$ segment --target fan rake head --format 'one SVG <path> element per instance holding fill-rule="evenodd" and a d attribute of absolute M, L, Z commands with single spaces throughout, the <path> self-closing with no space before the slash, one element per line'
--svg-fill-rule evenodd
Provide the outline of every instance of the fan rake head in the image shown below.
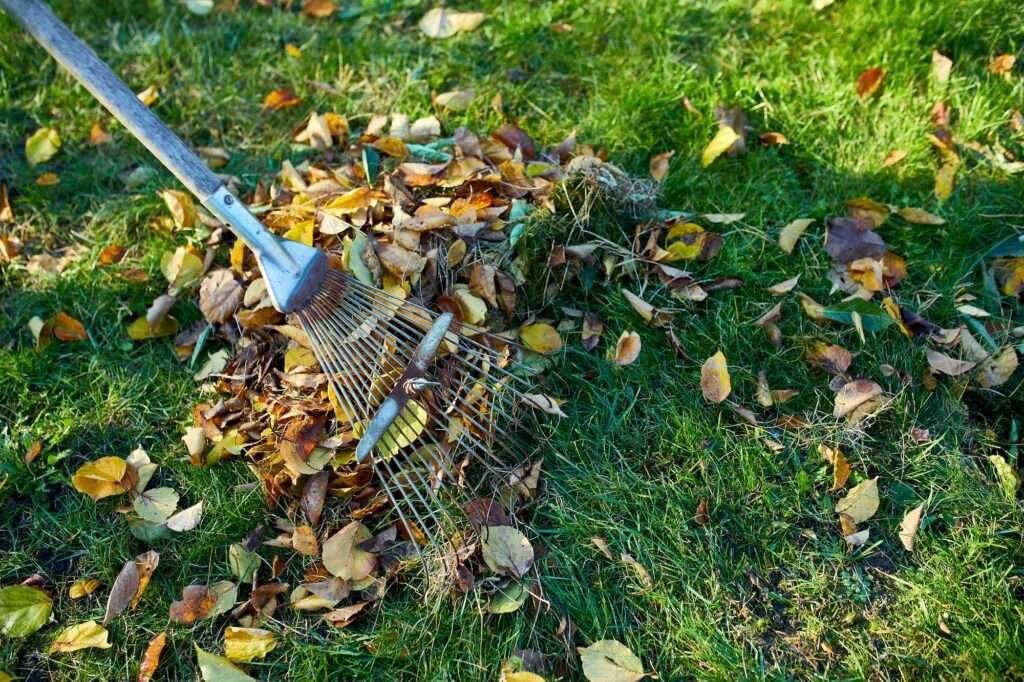
<path fill-rule="evenodd" d="M 478 330 L 461 327 L 450 314 L 440 314 L 367 285 L 349 275 L 329 269 L 320 292 L 297 314 L 328 383 L 339 419 L 346 420 L 359 441 L 355 452 L 360 463 L 369 459 L 377 478 L 409 536 L 423 546 L 440 550 L 460 527 L 461 505 L 470 498 L 488 497 L 528 455 L 522 421 L 530 409 L 521 407 L 530 385 L 512 359 L 517 350 L 508 342 Z M 489 480 L 491 492 L 483 492 Z"/>

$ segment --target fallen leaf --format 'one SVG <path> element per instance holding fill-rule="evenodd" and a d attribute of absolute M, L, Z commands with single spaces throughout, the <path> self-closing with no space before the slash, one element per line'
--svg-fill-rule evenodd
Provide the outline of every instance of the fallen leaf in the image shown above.
<path fill-rule="evenodd" d="M 111 587 L 102 624 L 106 626 L 129 606 L 139 591 L 141 580 L 139 569 L 135 560 L 130 560 L 125 563 Z"/>
<path fill-rule="evenodd" d="M 522 532 L 510 526 L 500 525 L 498 526 L 488 526 L 481 530 L 480 544 L 483 557 L 485 562 L 491 570 L 498 574 L 521 578 L 526 574 L 533 562 L 534 552 L 532 545 Z"/>
<path fill-rule="evenodd" d="M 199 281 L 203 271 L 203 262 L 201 258 L 184 247 L 179 247 L 173 252 L 165 252 L 161 258 L 160 268 L 172 289 L 179 290 L 190 288 Z"/>
<path fill-rule="evenodd" d="M 880 67 L 875 67 L 865 71 L 857 78 L 856 89 L 858 95 L 862 101 L 865 101 L 875 94 L 881 85 L 887 71 Z"/>
<path fill-rule="evenodd" d="M 51 321 L 51 328 L 53 336 L 60 341 L 67 342 L 80 341 L 88 339 L 88 333 L 82 323 L 62 311 L 58 311 Z"/>
<path fill-rule="evenodd" d="M 827 223 L 825 249 L 834 261 L 841 264 L 845 264 L 863 258 L 881 259 L 886 251 L 885 243 L 879 235 L 871 229 L 870 224 L 856 219 L 839 217 L 829 219 Z"/>
<path fill-rule="evenodd" d="M 267 112 L 275 112 L 287 108 L 296 106 L 302 102 L 301 98 L 291 91 L 287 89 L 278 89 L 270 92 L 266 95 L 263 101 L 263 109 Z"/>
<path fill-rule="evenodd" d="M 201 501 L 193 505 L 174 514 L 167 519 L 165 523 L 168 529 L 177 532 L 185 532 L 194 529 L 199 523 L 202 517 L 203 506 L 203 502 Z"/>
<path fill-rule="evenodd" d="M 147 107 L 151 106 L 159 97 L 159 91 L 157 87 L 153 85 L 147 87 L 143 90 L 136 94 L 137 99 L 144 105 Z"/>
<path fill-rule="evenodd" d="M 106 649 L 112 646 L 108 639 L 108 633 L 106 629 L 94 621 L 88 621 L 67 628 L 59 634 L 47 650 L 48 653 L 66 653 L 88 648 L 97 648 Z"/>
<path fill-rule="evenodd" d="M 308 556 L 316 556 L 319 549 L 316 536 L 311 527 L 307 525 L 301 525 L 296 527 L 292 534 L 292 546 L 294 550 L 300 554 Z"/>
<path fill-rule="evenodd" d="M 377 566 L 377 557 L 372 553 L 359 549 L 358 545 L 372 537 L 370 532 L 360 521 L 353 521 L 337 532 L 323 543 L 322 556 L 324 565 L 331 574 L 345 580 L 361 580 L 369 576 Z"/>
<path fill-rule="evenodd" d="M 562 348 L 562 340 L 557 330 L 549 324 L 543 323 L 535 323 L 522 326 L 519 331 L 520 338 L 526 347 L 536 352 L 545 354 L 554 352 Z"/>
<path fill-rule="evenodd" d="M 934 225 L 943 225 L 947 222 L 942 218 L 921 209 L 912 207 L 904 207 L 897 211 L 898 215 L 908 222 L 913 224 Z"/>
<path fill-rule="evenodd" d="M 341 628 L 347 627 L 353 621 L 357 615 L 365 609 L 369 602 L 359 602 L 354 604 L 333 610 L 323 615 L 323 619 L 334 627 Z"/>
<path fill-rule="evenodd" d="M 35 185 L 45 187 L 53 186 L 59 184 L 60 180 L 59 176 L 55 173 L 51 172 L 45 172 L 38 176 L 34 182 Z"/>
<path fill-rule="evenodd" d="M 510 613 L 519 609 L 529 596 L 529 592 L 523 582 L 524 581 L 515 580 L 493 593 L 486 606 L 486 612 L 495 614 Z"/>
<path fill-rule="evenodd" d="M 807 229 L 814 221 L 813 219 L 802 219 L 794 220 L 783 228 L 779 235 L 779 246 L 787 254 L 792 253 L 795 247 L 797 242 Z"/>
<path fill-rule="evenodd" d="M 850 490 L 848 494 L 837 502 L 835 509 L 837 513 L 849 516 L 855 524 L 862 523 L 873 516 L 879 507 L 879 497 L 877 484 L 878 476 L 862 482 Z"/>
<path fill-rule="evenodd" d="M 330 471 L 321 471 L 306 480 L 300 500 L 300 504 L 311 524 L 315 526 L 319 524 L 326 497 L 327 489 L 330 479 Z"/>
<path fill-rule="evenodd" d="M 475 97 L 476 93 L 475 89 L 468 89 L 466 90 L 450 91 L 436 95 L 433 99 L 435 106 L 455 112 L 461 112 L 467 110 Z"/>
<path fill-rule="evenodd" d="M 704 398 L 710 402 L 717 403 L 723 402 L 731 392 L 731 380 L 728 370 L 726 358 L 722 352 L 718 351 L 704 362 L 701 369 L 701 387 Z"/>
<path fill-rule="evenodd" d="M 990 316 L 990 313 L 985 310 L 969 304 L 957 306 L 957 311 L 966 316 L 977 318 L 985 318 Z"/>
<path fill-rule="evenodd" d="M 167 643 L 167 636 L 166 632 L 161 632 L 150 640 L 144 653 L 143 658 L 140 664 L 137 682 L 150 682 L 155 672 L 159 665 L 161 654 Z"/>
<path fill-rule="evenodd" d="M 184 625 L 190 625 L 207 617 L 213 607 L 218 601 L 219 595 L 208 587 L 204 585 L 193 584 L 185 587 L 182 592 L 182 600 L 172 602 L 169 612 L 169 617 L 172 622 Z"/>
<path fill-rule="evenodd" d="M 623 331 L 618 340 L 616 346 L 614 358 L 614 362 L 620 366 L 626 366 L 634 362 L 638 357 L 642 347 L 641 340 L 638 334 L 632 331 Z"/>
<path fill-rule="evenodd" d="M 667 175 L 669 170 L 670 161 L 675 153 L 674 149 L 666 152 L 660 153 L 652 157 L 649 162 L 649 170 L 652 177 L 656 182 L 662 182 Z"/>
<path fill-rule="evenodd" d="M 833 467 L 833 483 L 830 492 L 836 492 L 844 487 L 851 473 L 851 468 L 845 456 L 839 448 L 833 448 L 820 443 L 818 448 L 819 452 Z"/>
<path fill-rule="evenodd" d="M 92 146 L 96 146 L 112 142 L 113 138 L 100 121 L 96 121 L 90 129 L 88 140 L 88 144 Z"/>
<path fill-rule="evenodd" d="M 1007 382 L 1018 368 L 1018 357 L 1014 346 L 1007 346 L 983 362 L 979 368 L 976 378 L 977 383 L 984 388 L 996 388 Z"/>
<path fill-rule="evenodd" d="M 561 409 L 560 403 L 554 399 L 544 394 L 538 394 L 528 393 L 522 395 L 522 401 L 531 406 L 553 415 L 561 417 L 568 417 Z"/>
<path fill-rule="evenodd" d="M 227 626 L 224 633 L 224 645 L 225 657 L 232 661 L 249 661 L 263 658 L 277 646 L 276 635 L 272 632 L 264 629 Z"/>
<path fill-rule="evenodd" d="M 1016 55 L 1007 53 L 998 55 L 992 58 L 988 68 L 991 73 L 1008 77 L 1012 71 L 1016 61 Z"/>
<path fill-rule="evenodd" d="M 883 160 L 882 167 L 885 168 L 890 167 L 904 160 L 908 155 L 908 151 L 903 149 L 894 149 L 887 154 Z"/>
<path fill-rule="evenodd" d="M 200 287 L 199 306 L 206 320 L 212 324 L 223 323 L 230 319 L 241 303 L 244 292 L 240 284 L 236 281 L 230 269 L 218 269 L 210 273 L 204 278 Z"/>
<path fill-rule="evenodd" d="M 0 634 L 15 638 L 25 637 L 35 632 L 48 622 L 52 609 L 52 600 L 46 592 L 37 588 L 25 585 L 13 585 L 0 589 Z"/>
<path fill-rule="evenodd" d="M 74 600 L 82 598 L 94 592 L 101 584 L 99 580 L 92 578 L 81 578 L 73 583 L 69 589 L 69 597 Z"/>
<path fill-rule="evenodd" d="M 606 541 L 602 538 L 598 536 L 592 536 L 591 541 L 607 559 L 613 561 L 614 557 Z"/>
<path fill-rule="evenodd" d="M 903 546 L 908 552 L 913 551 L 914 543 L 923 511 L 923 504 L 907 512 L 904 517 L 900 525 L 899 538 Z"/>
<path fill-rule="evenodd" d="M 798 275 L 769 287 L 766 290 L 773 295 L 780 296 L 785 294 L 793 290 L 799 281 L 800 275 Z"/>
<path fill-rule="evenodd" d="M 302 13 L 307 16 L 313 18 L 320 19 L 329 17 L 337 10 L 337 6 L 334 0 L 304 0 L 302 7 Z"/>
<path fill-rule="evenodd" d="M 167 487 L 160 487 L 137 494 L 133 501 L 133 508 L 139 516 L 150 523 L 162 524 L 176 511 L 179 495 L 175 490 Z"/>
<path fill-rule="evenodd" d="M 25 156 L 30 166 L 35 166 L 51 159 L 61 149 L 61 140 L 57 130 L 50 128 L 44 127 L 35 131 L 25 142 Z"/>
<path fill-rule="evenodd" d="M 249 676 L 227 659 L 205 651 L 194 645 L 198 664 L 204 682 L 259 682 L 253 678 Z"/>
<path fill-rule="evenodd" d="M 953 61 L 936 50 L 932 54 L 932 71 L 936 81 L 940 84 L 944 84 L 948 82 L 953 66 Z"/>
<path fill-rule="evenodd" d="M 642 661 L 626 646 L 615 640 L 600 640 L 585 648 L 576 648 L 580 656 L 584 675 L 590 682 L 636 682 L 647 676 L 643 671 Z"/>
<path fill-rule="evenodd" d="M 777 146 L 788 145 L 789 141 L 783 134 L 776 132 L 768 132 L 760 134 L 759 140 L 765 147 L 773 147 Z"/>
<path fill-rule="evenodd" d="M 158 320 L 157 325 L 151 325 L 146 315 L 144 315 L 131 322 L 126 329 L 126 333 L 129 338 L 136 341 L 175 335 L 177 334 L 180 328 L 176 318 L 169 316 L 165 316 Z"/>
<path fill-rule="evenodd" d="M 642 582 L 648 589 L 653 587 L 653 580 L 645 567 L 629 554 L 623 553 L 620 557 L 621 561 L 632 568 Z"/>
<path fill-rule="evenodd" d="M 419 23 L 419 28 L 423 34 L 430 38 L 447 38 L 463 31 L 469 32 L 475 30 L 486 19 L 483 12 L 454 12 L 442 7 L 437 7 L 428 11 L 421 19 Z"/>
<path fill-rule="evenodd" d="M 95 461 L 87 463 L 78 469 L 72 477 L 72 482 L 76 490 L 88 495 L 95 501 L 110 496 L 122 494 L 133 487 L 136 479 L 135 472 L 129 468 L 125 460 L 121 458 L 111 456 L 101 458 Z"/>
<path fill-rule="evenodd" d="M 958 360 L 929 348 L 926 352 L 926 356 L 929 366 L 936 372 L 950 376 L 958 376 L 972 370 L 978 363 Z"/>
<path fill-rule="evenodd" d="M 835 399 L 833 415 L 838 418 L 848 416 L 857 408 L 865 403 L 882 395 L 882 389 L 876 382 L 865 379 L 858 379 L 845 384 L 836 395 Z"/>
<path fill-rule="evenodd" d="M 815 367 L 819 367 L 832 374 L 844 374 L 851 364 L 853 357 L 848 350 L 840 346 L 817 341 L 808 348 L 805 354 L 806 360 Z"/>
<path fill-rule="evenodd" d="M 111 265 L 121 262 L 126 252 L 126 248 L 120 245 L 112 244 L 104 248 L 101 252 L 98 260 L 101 265 Z"/>
<path fill-rule="evenodd" d="M 732 147 L 734 143 L 740 139 L 740 137 L 735 130 L 728 126 L 720 126 L 716 134 L 702 152 L 701 161 L 702 167 L 706 168 L 712 164 L 716 159 Z"/>

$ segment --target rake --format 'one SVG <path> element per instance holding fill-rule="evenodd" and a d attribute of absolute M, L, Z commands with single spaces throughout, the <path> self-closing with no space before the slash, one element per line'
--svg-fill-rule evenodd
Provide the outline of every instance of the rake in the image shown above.
<path fill-rule="evenodd" d="M 41 0 L 0 0 L 1 6 L 130 131 L 208 209 L 254 252 L 275 309 L 295 315 L 308 337 L 337 405 L 357 436 L 356 461 L 371 463 L 381 486 L 414 544 L 438 546 L 437 533 L 452 522 L 451 505 L 442 498 L 442 488 L 450 482 L 465 495 L 473 466 L 483 470 L 484 476 L 507 477 L 510 465 L 524 461 L 521 440 L 510 433 L 530 386 L 512 360 L 515 350 L 507 341 L 458 323 L 450 313 L 441 314 L 389 294 L 328 266 L 328 258 L 321 250 L 272 234 L 196 155 L 151 112 L 88 46 L 75 36 Z"/>

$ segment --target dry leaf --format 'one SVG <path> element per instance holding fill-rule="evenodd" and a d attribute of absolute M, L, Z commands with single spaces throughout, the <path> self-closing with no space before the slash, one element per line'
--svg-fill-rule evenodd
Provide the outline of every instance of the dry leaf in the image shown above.
<path fill-rule="evenodd" d="M 789 141 L 783 134 L 776 132 L 767 132 L 759 135 L 759 140 L 764 146 L 769 147 L 788 145 Z"/>
<path fill-rule="evenodd" d="M 706 168 L 712 164 L 716 159 L 732 147 L 740 138 L 736 131 L 728 125 L 722 125 L 718 130 L 716 134 L 703 151 L 701 158 L 701 163 L 702 167 Z"/>
<path fill-rule="evenodd" d="M 591 682 L 637 682 L 646 676 L 641 660 L 626 646 L 615 640 L 600 640 L 585 648 L 579 647 L 577 650 L 580 655 L 584 676 Z"/>
<path fill-rule="evenodd" d="M 195 226 L 197 219 L 197 211 L 195 204 L 191 195 L 185 192 L 176 190 L 163 190 L 159 194 L 164 201 L 173 218 L 176 225 L 180 228 L 189 228 Z"/>
<path fill-rule="evenodd" d="M 517 578 L 523 578 L 534 561 L 534 551 L 532 545 L 522 532 L 510 526 L 500 525 L 498 526 L 488 526 L 481 530 L 480 539 L 481 552 L 485 562 L 490 569 L 496 573 Z"/>
<path fill-rule="evenodd" d="M 82 323 L 62 311 L 58 311 L 51 321 L 51 329 L 53 336 L 60 341 L 67 342 L 88 340 L 88 333 Z"/>
<path fill-rule="evenodd" d="M 926 352 L 926 356 L 929 366 L 936 372 L 950 376 L 958 376 L 971 370 L 978 364 L 974 362 L 967 362 L 956 359 L 929 348 Z"/>
<path fill-rule="evenodd" d="M 88 648 L 109 649 L 112 645 L 108 640 L 108 631 L 95 621 L 88 621 L 83 623 L 69 627 L 62 631 L 47 650 L 48 653 L 66 653 Z"/>
<path fill-rule="evenodd" d="M 856 84 L 856 91 L 861 100 L 865 101 L 875 94 L 881 85 L 885 75 L 885 70 L 880 67 L 874 67 L 862 73 L 858 78 Z"/>
<path fill-rule="evenodd" d="M 476 92 L 473 88 L 468 90 L 450 91 L 436 95 L 433 99 L 433 103 L 437 106 L 444 109 L 455 112 L 461 112 L 467 110 L 474 99 Z M 409 133 L 412 135 L 412 128 Z"/>
<path fill-rule="evenodd" d="M 359 602 L 354 604 L 330 611 L 324 614 L 323 619 L 334 627 L 341 628 L 347 627 L 353 621 L 357 615 L 365 609 L 369 602 Z"/>
<path fill-rule="evenodd" d="M 561 417 L 568 416 L 561 410 L 560 403 L 547 395 L 527 393 L 522 395 L 523 402 L 531 406 L 553 415 Z"/>
<path fill-rule="evenodd" d="M 669 170 L 670 161 L 675 153 L 674 149 L 656 155 L 651 158 L 649 164 L 649 170 L 652 177 L 656 182 L 662 182 L 667 175 Z"/>
<path fill-rule="evenodd" d="M 851 468 L 845 456 L 839 448 L 833 448 L 823 444 L 818 445 L 819 452 L 833 467 L 833 484 L 830 492 L 836 492 L 844 487 L 851 473 Z"/>
<path fill-rule="evenodd" d="M 311 524 L 315 525 L 319 524 L 325 502 L 327 489 L 330 478 L 330 471 L 322 471 L 307 478 L 300 500 L 300 504 Z"/>
<path fill-rule="evenodd" d="M 940 84 L 944 84 L 948 82 L 953 65 L 953 61 L 949 58 L 937 51 L 933 51 L 932 56 L 932 60 L 933 74 L 936 80 Z"/>
<path fill-rule="evenodd" d="M 102 624 L 107 625 L 130 605 L 140 589 L 140 573 L 135 560 L 130 560 L 125 563 L 114 582 L 107 600 L 106 609 Z"/>
<path fill-rule="evenodd" d="M 731 380 L 728 370 L 726 358 L 722 352 L 718 351 L 704 362 L 701 369 L 701 388 L 705 399 L 716 404 L 724 401 L 731 392 Z"/>
<path fill-rule="evenodd" d="M 902 521 L 900 527 L 899 538 L 903 546 L 908 552 L 913 551 L 914 542 L 923 512 L 923 504 L 907 512 Z"/>
<path fill-rule="evenodd" d="M 129 467 L 124 459 L 112 456 L 101 458 L 93 462 L 89 462 L 78 469 L 73 476 L 72 481 L 75 489 L 90 496 L 95 501 L 110 496 L 121 494 L 132 488 L 137 477 Z"/>
<path fill-rule="evenodd" d="M 203 280 L 200 288 L 199 301 L 199 306 L 206 320 L 212 324 L 224 323 L 229 320 L 242 302 L 244 291 L 229 269 L 218 269 L 208 274 Z"/>
<path fill-rule="evenodd" d="M 779 234 L 779 247 L 786 253 L 792 253 L 797 242 L 807 229 L 814 221 L 813 219 L 796 219 L 784 227 Z"/>
<path fill-rule="evenodd" d="M 882 395 L 882 389 L 876 382 L 865 379 L 858 379 L 847 383 L 836 393 L 833 415 L 838 418 L 848 416 L 858 407 Z"/>
<path fill-rule="evenodd" d="M 147 107 L 151 106 L 159 97 L 159 89 L 155 86 L 151 85 L 135 95 L 141 103 Z"/>
<path fill-rule="evenodd" d="M 606 541 L 602 538 L 596 535 L 591 537 L 591 541 L 606 558 L 613 561 L 614 557 Z"/>
<path fill-rule="evenodd" d="M 522 326 L 519 331 L 519 335 L 521 340 L 527 348 L 539 353 L 551 353 L 559 350 L 562 346 L 562 340 L 557 330 L 549 324 L 543 323 L 535 323 Z"/>
<path fill-rule="evenodd" d="M 943 225 L 947 222 L 940 217 L 918 208 L 910 207 L 899 208 L 897 212 L 904 220 L 913 224 L 934 225 Z"/>
<path fill-rule="evenodd" d="M 353 521 L 336 533 L 323 543 L 323 564 L 331 574 L 345 580 L 361 580 L 369 576 L 377 565 L 377 559 L 375 555 L 358 548 L 358 545 L 372 537 L 370 531 L 358 521 Z"/>
<path fill-rule="evenodd" d="M 198 664 L 204 682 L 258 682 L 245 673 L 226 658 L 209 653 L 194 645 Z"/>
<path fill-rule="evenodd" d="M 113 138 L 105 129 L 101 121 L 97 121 L 91 127 L 88 139 L 88 144 L 92 146 L 96 146 L 112 142 Z"/>
<path fill-rule="evenodd" d="M 264 99 L 263 104 L 263 111 L 272 112 L 287 108 L 294 107 L 302 102 L 301 98 L 291 91 L 286 89 L 280 89 L 269 92 Z"/>
<path fill-rule="evenodd" d="M 275 633 L 264 629 L 227 626 L 224 633 L 224 645 L 225 657 L 232 661 L 249 661 L 263 658 L 278 645 Z"/>
<path fill-rule="evenodd" d="M 69 597 L 72 599 L 79 599 L 88 595 L 95 591 L 101 584 L 99 580 L 92 578 L 83 578 L 74 582 L 69 589 Z"/>
<path fill-rule="evenodd" d="M 1008 78 L 1016 62 L 1016 55 L 1007 53 L 996 56 L 992 59 L 988 67 L 990 72 L 996 75 L 1001 75 Z"/>
<path fill-rule="evenodd" d="M 165 524 L 168 529 L 177 532 L 185 532 L 194 529 L 199 523 L 202 517 L 203 506 L 203 502 L 201 501 L 172 515 L 166 520 Z"/>
<path fill-rule="evenodd" d="M 473 31 L 484 21 L 485 15 L 481 12 L 454 12 L 442 7 L 438 7 L 430 10 L 424 15 L 419 23 L 419 28 L 424 35 L 431 38 L 448 38 L 462 31 Z"/>
<path fill-rule="evenodd" d="M 292 534 L 292 538 L 291 543 L 296 552 L 308 556 L 316 556 L 319 549 L 316 536 L 311 527 L 307 525 L 301 525 L 296 527 Z"/>
<path fill-rule="evenodd" d="M 302 13 L 309 17 L 319 19 L 325 18 L 330 16 L 337 10 L 337 6 L 334 0 L 304 0 L 302 7 Z"/>
<path fill-rule="evenodd" d="M 837 502 L 835 509 L 837 513 L 847 515 L 856 524 L 862 523 L 873 516 L 879 507 L 879 497 L 877 484 L 878 476 L 862 482 L 850 490 L 848 494 Z"/>
<path fill-rule="evenodd" d="M 985 388 L 996 388 L 1007 382 L 1018 367 L 1018 357 L 1014 346 L 1007 346 L 982 363 L 976 376 L 977 383 Z"/>
<path fill-rule="evenodd" d="M 152 638 L 148 644 L 143 656 L 138 675 L 137 682 L 150 682 L 159 664 L 161 655 L 167 641 L 167 636 L 166 632 L 161 632 Z"/>
<path fill-rule="evenodd" d="M 779 296 L 787 293 L 793 290 L 799 281 L 800 275 L 794 276 L 796 277 L 791 278 L 767 288 L 767 291 L 773 295 Z"/>
<path fill-rule="evenodd" d="M 623 331 L 617 342 L 614 358 L 615 363 L 620 366 L 626 366 L 634 362 L 639 355 L 642 347 L 641 340 L 637 333 L 630 331 Z"/>
<path fill-rule="evenodd" d="M 883 160 L 882 167 L 885 168 L 895 165 L 905 159 L 908 155 L 908 151 L 903 149 L 894 149 L 887 154 Z"/>
<path fill-rule="evenodd" d="M 641 581 L 648 589 L 653 587 L 653 580 L 646 568 L 629 554 L 623 553 L 620 558 L 622 562 L 629 566 L 634 570 Z"/>
<path fill-rule="evenodd" d="M 182 592 L 182 600 L 173 602 L 170 607 L 169 618 L 173 622 L 189 626 L 199 620 L 206 618 L 218 600 L 219 595 L 208 587 L 204 585 L 193 584 L 185 587 Z"/>

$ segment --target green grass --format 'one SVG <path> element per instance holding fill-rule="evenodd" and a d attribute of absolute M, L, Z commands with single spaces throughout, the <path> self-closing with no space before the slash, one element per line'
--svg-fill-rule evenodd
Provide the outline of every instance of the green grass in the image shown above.
<path fill-rule="evenodd" d="M 244 2 L 237 12 L 197 18 L 173 1 L 104 3 L 55 2 L 56 10 L 136 89 L 160 86 L 156 112 L 190 143 L 231 149 L 230 171 L 248 188 L 292 157 L 287 134 L 312 109 L 346 114 L 357 128 L 375 113 L 428 114 L 431 93 L 472 86 L 479 93 L 470 111 L 442 117 L 447 131 L 461 124 L 486 132 L 501 120 L 486 104 L 500 93 L 507 113 L 539 140 L 554 144 L 573 129 L 628 171 L 644 176 L 651 154 L 676 149 L 660 205 L 697 212 L 746 212 L 743 221 L 725 228 L 725 248 L 715 260 L 693 266 L 699 277 L 738 276 L 748 285 L 685 307 L 673 323 L 690 359 L 676 358 L 662 331 L 646 327 L 617 291 L 632 280 L 566 290 L 544 313 L 569 305 L 599 311 L 605 321 L 604 349 L 626 328 L 640 331 L 645 348 L 636 364 L 621 369 L 570 342 L 550 380 L 549 392 L 568 398 L 567 413 L 544 451 L 544 491 L 531 518 L 547 606 L 504 616 L 485 615 L 474 598 L 425 605 L 411 588 L 394 587 L 371 616 L 340 632 L 284 608 L 278 612 L 281 646 L 251 671 L 260 679 L 497 680 L 501 661 L 520 648 L 540 649 L 556 674 L 580 676 L 575 648 L 606 637 L 625 641 L 661 679 L 1012 677 L 1024 676 L 1023 510 L 1002 494 L 985 455 L 1001 452 L 1014 464 L 1010 420 L 1021 413 L 1020 372 L 1001 397 L 962 390 L 946 379 L 935 392 L 922 389 L 923 350 L 890 329 L 861 344 L 852 330 L 817 327 L 787 299 L 779 351 L 749 324 L 776 301 L 763 288 L 799 273 L 800 289 L 830 302 L 820 224 L 857 196 L 933 210 L 948 220 L 941 228 L 889 222 L 880 233 L 910 263 L 900 300 L 943 326 L 957 325 L 954 296 L 969 292 L 1019 326 L 1020 308 L 986 296 L 976 263 L 989 246 L 1024 229 L 1024 182 L 968 161 L 955 194 L 941 207 L 933 198 L 928 112 L 939 98 L 951 104 L 958 139 L 1001 143 L 1024 155 L 1024 139 L 1006 128 L 1011 107 L 1024 107 L 1024 77 L 1019 66 L 1009 82 L 985 71 L 991 56 L 1024 48 L 1018 3 L 1011 0 L 839 2 L 820 13 L 804 1 L 480 2 L 489 19 L 477 32 L 429 42 L 414 27 L 426 7 L 413 2 L 351 2 L 342 15 L 318 22 Z M 134 164 L 157 165 L 121 128 L 102 151 L 84 144 L 92 122 L 109 117 L 5 18 L 0 19 L 0 179 L 12 187 L 16 223 L 1 227 L 36 251 L 81 244 L 86 254 L 59 275 L 29 275 L 22 260 L 0 268 L 0 585 L 40 572 L 54 588 L 56 622 L 25 641 L 0 641 L 0 668 L 33 680 L 130 679 L 149 636 L 167 627 L 171 640 L 157 679 L 196 679 L 192 642 L 219 652 L 224 618 L 189 629 L 167 624 L 167 608 L 185 584 L 227 578 L 226 547 L 269 517 L 240 462 L 199 470 L 188 465 L 180 439 L 199 390 L 166 341 L 131 344 L 122 330 L 161 291 L 158 254 L 180 241 L 147 225 L 163 209 L 154 192 L 173 184 L 166 172 L 129 194 L 117 176 Z M 113 622 L 113 649 L 53 657 L 42 652 L 63 624 L 101 617 L 106 590 L 72 603 L 65 590 L 79 576 L 96 576 L 109 586 L 123 562 L 143 550 L 108 502 L 95 504 L 69 488 L 70 473 L 89 458 L 126 453 L 141 443 L 161 466 L 160 479 L 208 506 L 201 530 L 160 545 L 161 564 L 139 609 Z M 802 344 L 822 337 L 860 352 L 851 369 L 899 395 L 865 435 L 843 431 L 832 418 L 827 376 L 804 365 Z M 812 428 L 788 432 L 769 425 L 752 429 L 699 396 L 699 362 L 721 348 L 729 359 L 736 398 L 752 406 L 758 369 L 766 369 L 772 386 L 801 390 L 780 412 L 808 417 Z M 837 530 L 829 469 L 815 451 L 820 442 L 840 443 L 859 478 L 880 476 L 882 500 L 867 547 L 850 554 Z M 793 144 L 764 150 L 751 134 L 749 154 L 700 169 L 698 155 L 715 130 L 711 111 L 720 100 L 744 108 L 755 132 L 781 131 Z M 92 341 L 35 351 L 26 323 L 62 309 L 86 323 Z M 59 186 L 38 188 L 22 153 L 25 138 L 42 124 L 59 129 L 65 147 L 45 168 L 61 175 Z M 127 261 L 151 273 L 149 284 L 131 284 L 95 266 L 100 250 L 112 241 L 131 245 Z M 904 552 L 896 536 L 904 511 L 927 501 L 927 513 L 914 554 Z M 775 247 L 777 230 L 797 216 L 819 220 L 791 257 Z M 606 560 L 589 541 L 594 534 L 646 565 L 655 583 L 647 589 L 628 565 Z M 852 89 L 858 73 L 877 64 L 889 70 L 880 96 L 862 105 Z M 301 108 L 261 114 L 262 97 L 273 87 L 290 87 L 305 98 Z M 939 87 L 930 76 L 933 48 L 956 62 L 949 85 Z M 31 469 L 20 464 L 23 451 L 40 438 L 45 452 Z M 533 234 L 527 247 L 544 253 L 557 224 Z M 907 390 L 879 370 L 884 362 L 914 377 Z M 898 146 L 911 152 L 902 164 L 882 170 L 882 157 Z M 913 426 L 930 429 L 933 441 L 918 445 L 907 436 Z M 700 499 L 708 502 L 710 523 L 693 521 Z M 304 47 L 299 61 L 283 56 L 285 41 Z M 685 95 L 704 115 L 696 118 L 679 104 Z M 193 320 L 199 311 L 180 303 L 175 314 Z M 329 83 L 339 96 L 310 87 L 309 80 Z M 551 22 L 572 23 L 571 33 L 552 33 Z M 572 625 L 557 636 L 560 616 Z"/>

